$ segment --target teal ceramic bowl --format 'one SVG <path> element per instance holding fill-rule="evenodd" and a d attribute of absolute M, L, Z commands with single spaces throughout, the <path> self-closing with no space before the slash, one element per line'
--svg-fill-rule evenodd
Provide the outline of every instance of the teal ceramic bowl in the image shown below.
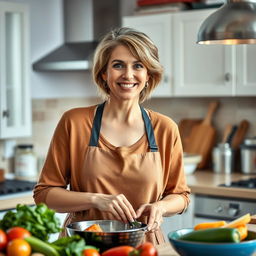
<path fill-rule="evenodd" d="M 256 232 L 249 231 L 246 240 L 239 243 L 212 243 L 194 242 L 179 240 L 179 238 L 183 235 L 193 231 L 193 229 L 181 229 L 169 233 L 168 236 L 169 241 L 174 249 L 182 256 L 252 256 L 256 251 Z"/>

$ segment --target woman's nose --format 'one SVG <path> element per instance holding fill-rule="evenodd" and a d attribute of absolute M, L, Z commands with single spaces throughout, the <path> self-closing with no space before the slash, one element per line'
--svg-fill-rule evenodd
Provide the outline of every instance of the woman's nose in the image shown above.
<path fill-rule="evenodd" d="M 128 80 L 132 78 L 133 78 L 134 73 L 133 75 L 133 69 L 129 67 L 127 67 L 124 71 L 123 77 Z"/>

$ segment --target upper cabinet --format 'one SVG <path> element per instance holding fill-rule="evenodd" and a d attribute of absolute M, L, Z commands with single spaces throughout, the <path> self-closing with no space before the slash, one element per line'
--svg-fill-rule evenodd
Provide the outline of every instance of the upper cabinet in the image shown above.
<path fill-rule="evenodd" d="M 26 5 L 6 2 L 0 2 L 0 84 L 0 138 L 22 137 L 31 135 L 31 103 L 29 83 L 29 71 L 30 67 L 29 50 L 29 24 L 28 9 Z"/>
<path fill-rule="evenodd" d="M 160 85 L 156 89 L 153 93 L 153 96 L 161 97 L 172 96 L 172 87 L 170 86 L 172 83 L 172 78 L 173 80 L 171 65 L 172 67 L 172 48 L 171 50 L 173 40 L 172 35 L 173 35 L 172 30 L 172 16 L 169 14 L 160 14 L 156 15 L 135 16 L 127 17 L 123 17 L 123 26 L 134 28 L 147 34 L 154 42 L 157 46 L 159 50 L 159 55 L 160 61 L 164 68 L 164 74 L 163 79 Z"/>
<path fill-rule="evenodd" d="M 152 96 L 196 97 L 219 96 L 249 96 L 256 95 L 256 74 L 253 69 L 256 64 L 256 45 L 250 45 L 237 46 L 231 45 L 200 45 L 196 44 L 198 31 L 201 24 L 215 9 L 198 10 L 184 11 L 172 13 L 126 17 L 123 19 L 123 25 L 132 27 L 142 31 L 151 37 L 158 47 L 160 54 L 160 60 L 164 67 L 165 71 L 165 76 L 164 85 Z"/>
<path fill-rule="evenodd" d="M 233 54 L 234 50 L 234 46 L 214 45 L 200 45 L 196 43 L 198 30 L 203 20 L 207 18 L 214 10 L 201 10 L 197 11 L 186 11 L 173 14 L 173 20 L 175 40 L 173 41 L 174 47 L 174 96 L 231 96 L 233 93 L 235 79 L 234 75 L 235 59 Z"/>
<path fill-rule="evenodd" d="M 236 74 L 237 72 L 236 81 L 236 95 L 243 96 L 255 96 L 256 94 L 256 72 L 255 68 L 256 64 L 256 45 L 238 45 L 240 46 L 236 46 Z"/>

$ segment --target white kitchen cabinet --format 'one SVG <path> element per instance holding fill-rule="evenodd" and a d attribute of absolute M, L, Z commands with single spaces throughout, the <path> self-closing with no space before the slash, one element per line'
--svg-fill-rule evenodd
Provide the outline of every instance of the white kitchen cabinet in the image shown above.
<path fill-rule="evenodd" d="M 173 14 L 174 50 L 174 96 L 230 96 L 234 95 L 235 77 L 235 50 L 234 46 L 216 45 L 200 45 L 196 43 L 198 30 L 201 24 L 215 9 L 206 10 L 201 10 L 185 11 Z"/>
<path fill-rule="evenodd" d="M 256 45 L 239 45 L 237 46 L 236 47 L 236 60 L 237 58 L 236 65 L 236 74 L 237 72 L 236 81 L 236 95 L 239 96 L 255 96 L 256 94 Z"/>
<path fill-rule="evenodd" d="M 157 46 L 159 50 L 159 55 L 160 61 L 164 68 L 164 75 L 163 79 L 161 83 L 154 91 L 152 97 L 167 97 L 172 95 L 172 88 L 171 86 L 173 78 L 172 71 L 172 44 L 173 40 L 172 35 L 173 35 L 172 30 L 172 16 L 169 12 L 168 14 L 145 15 L 139 16 L 135 16 L 123 17 L 122 24 L 124 26 L 133 28 L 143 32 L 149 36 Z"/>
<path fill-rule="evenodd" d="M 0 139 L 15 137 L 31 136 L 31 103 L 29 83 L 29 70 L 30 66 L 29 53 L 29 14 L 27 6 L 23 4 L 4 2 L 0 2 L 0 82 Z"/>

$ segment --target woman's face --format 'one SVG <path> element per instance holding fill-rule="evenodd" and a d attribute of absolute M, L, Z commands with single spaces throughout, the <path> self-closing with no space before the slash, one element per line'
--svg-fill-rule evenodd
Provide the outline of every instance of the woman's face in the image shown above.
<path fill-rule="evenodd" d="M 119 100 L 139 100 L 140 92 L 144 89 L 145 85 L 149 78 L 147 68 L 137 59 L 133 56 L 128 48 L 122 45 L 119 45 L 113 50 L 108 63 L 106 72 L 102 76 L 107 83 L 110 90 L 110 97 L 115 98 Z"/>

